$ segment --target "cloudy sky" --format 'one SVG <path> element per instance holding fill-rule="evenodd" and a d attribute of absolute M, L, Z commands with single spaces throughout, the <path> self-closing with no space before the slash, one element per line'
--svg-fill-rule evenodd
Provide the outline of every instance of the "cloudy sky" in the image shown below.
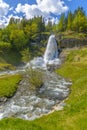
<path fill-rule="evenodd" d="M 84 9 L 87 14 L 87 0 L 0 0 L 0 25 L 4 24 L 8 24 L 9 23 L 9 19 L 14 16 L 16 18 L 20 18 L 25 17 L 27 19 L 33 18 L 35 16 L 42 16 L 46 19 L 51 18 L 53 22 L 57 22 L 60 15 L 60 14 L 65 12 L 66 14 L 69 10 L 73 11 L 79 6 L 84 8 Z"/>

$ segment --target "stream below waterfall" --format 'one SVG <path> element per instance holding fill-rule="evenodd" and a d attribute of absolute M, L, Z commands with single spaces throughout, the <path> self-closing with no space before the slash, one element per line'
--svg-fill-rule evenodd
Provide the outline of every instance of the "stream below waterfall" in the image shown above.
<path fill-rule="evenodd" d="M 9 75 L 18 73 L 22 73 L 23 77 L 23 79 L 20 83 L 17 91 L 13 97 L 11 98 L 6 102 L 0 106 L 0 119 L 9 117 L 24 118 L 22 119 L 32 120 L 41 116 L 45 114 L 47 114 L 54 111 L 56 107 L 56 110 L 62 109 L 65 104 L 63 101 L 66 99 L 69 94 L 70 90 L 69 87 L 71 84 L 71 82 L 66 81 L 66 80 L 52 71 L 48 71 L 47 67 L 53 68 L 58 67 L 59 64 L 60 66 L 60 60 L 58 57 L 58 50 L 56 41 L 54 35 L 51 35 L 49 38 L 47 46 L 45 53 L 43 57 L 39 57 L 35 58 L 31 61 L 25 66 L 23 68 L 19 67 L 20 68 L 14 71 L 9 71 L 1 72 L 0 75 L 7 74 Z M 36 90 L 31 90 L 31 88 L 29 82 L 29 78 L 28 67 L 31 66 L 32 66 L 33 69 L 37 69 L 38 67 L 43 74 L 43 83 L 44 83 L 42 87 Z"/>
<path fill-rule="evenodd" d="M 42 70 L 43 74 L 44 85 L 40 88 L 37 90 L 31 90 L 29 83 L 28 77 L 29 75 L 26 71 L 22 72 L 21 70 L 19 71 L 13 71 L 13 73 L 11 71 L 7 74 L 13 74 L 18 73 L 20 72 L 23 73 L 24 77 L 22 81 L 20 82 L 19 87 L 17 91 L 14 96 L 7 101 L 7 102 L 0 106 L 0 119 L 10 117 L 14 117 L 21 118 L 25 119 L 32 120 L 41 116 L 42 115 L 49 113 L 54 110 L 54 106 L 57 105 L 59 105 L 58 106 L 57 110 L 59 107 L 63 107 L 64 103 L 60 103 L 68 96 L 69 92 L 69 85 L 71 84 L 70 82 L 66 82 L 65 79 L 59 76 L 53 72 L 51 72 L 47 70 Z"/>

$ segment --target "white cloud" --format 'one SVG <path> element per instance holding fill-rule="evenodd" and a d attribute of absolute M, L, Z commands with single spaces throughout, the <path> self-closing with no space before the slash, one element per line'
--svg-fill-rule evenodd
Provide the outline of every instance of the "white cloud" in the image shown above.
<path fill-rule="evenodd" d="M 0 0 L 0 25 L 4 25 L 2 24 L 6 25 L 8 24 L 11 17 L 20 18 L 21 18 L 21 16 L 17 14 L 19 13 L 23 13 L 24 16 L 28 19 L 30 19 L 34 17 L 35 16 L 42 16 L 47 19 L 48 18 L 50 17 L 52 22 L 53 22 L 57 23 L 58 21 L 58 19 L 54 17 L 53 18 L 51 14 L 58 16 L 59 15 L 62 13 L 67 11 L 68 9 L 69 8 L 65 5 L 64 0 L 36 0 L 36 4 L 31 4 L 33 5 L 27 4 L 22 5 L 21 3 L 18 3 L 16 8 L 15 9 L 5 2 L 3 1 L 5 0 Z M 15 13 L 15 17 L 14 15 Z"/>
<path fill-rule="evenodd" d="M 8 9 L 10 10 L 8 11 L 13 11 L 14 8 L 12 7 Z"/>
<path fill-rule="evenodd" d="M 51 13 L 57 15 L 58 15 L 67 11 L 68 9 L 69 8 L 65 5 L 64 1 L 60 0 L 36 0 L 36 3 L 38 4 L 34 4 L 32 5 L 26 4 L 22 5 L 21 3 L 18 4 L 15 10 L 17 14 L 18 13 L 22 12 L 25 16 L 27 19 L 34 18 L 32 17 L 37 16 L 50 17 L 50 15 Z"/>
<path fill-rule="evenodd" d="M 39 6 L 35 4 L 31 5 L 27 4 L 23 5 L 22 6 L 20 2 L 17 6 L 16 10 L 15 8 L 16 12 L 16 13 L 20 13 L 20 12 L 24 13 L 25 17 L 28 19 L 30 19 L 34 17 L 35 16 L 41 16 L 41 15 L 45 17 L 45 16 L 49 15 L 45 12 L 43 12 L 37 7 Z"/>
<path fill-rule="evenodd" d="M 2 0 L 0 0 L 0 17 L 1 17 L 7 14 L 9 9 L 9 5 Z"/>
<path fill-rule="evenodd" d="M 43 12 L 45 12 L 50 13 L 50 12 L 58 15 L 62 13 L 67 11 L 68 9 L 68 7 L 64 5 L 64 1 L 58 0 L 36 0 L 38 5 L 38 8 Z"/>
<path fill-rule="evenodd" d="M 7 26 L 9 22 L 11 17 L 13 17 L 17 19 L 21 18 L 20 19 L 22 18 L 20 16 L 19 18 L 16 14 L 14 17 L 13 13 L 8 15 L 8 12 L 13 11 L 14 11 L 14 8 L 12 7 L 10 7 L 10 5 L 6 3 L 2 0 L 0 0 L 0 28 L 2 28 L 6 26 L 6 24 Z"/>
<path fill-rule="evenodd" d="M 21 3 L 18 3 L 16 10 L 17 13 L 20 13 L 22 11 L 23 5 L 22 7 Z"/>
<path fill-rule="evenodd" d="M 2 0 L 0 0 L 0 29 L 3 25 L 4 27 L 4 25 L 7 21 L 7 20 L 6 16 L 9 10 L 10 6 Z"/>

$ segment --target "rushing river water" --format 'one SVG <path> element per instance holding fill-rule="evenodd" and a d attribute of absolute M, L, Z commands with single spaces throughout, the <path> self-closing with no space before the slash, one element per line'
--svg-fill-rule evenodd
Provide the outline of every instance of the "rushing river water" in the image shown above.
<path fill-rule="evenodd" d="M 15 95 L 5 103 L 1 106 L 0 107 L 0 119 L 8 117 L 16 117 L 25 119 L 32 120 L 39 117 L 44 114 L 46 114 L 50 112 L 55 108 L 53 107 L 61 102 L 68 96 L 69 92 L 69 87 L 70 83 L 65 81 L 65 79 L 60 77 L 53 72 L 51 72 L 47 70 L 43 72 L 44 77 L 43 75 L 44 84 L 40 89 L 36 90 L 31 90 L 29 83 L 28 76 L 29 76 L 25 71 L 24 73 L 24 77 L 22 81 L 20 82 L 19 87 Z M 57 106 L 60 107 L 60 106 L 61 105 Z"/>

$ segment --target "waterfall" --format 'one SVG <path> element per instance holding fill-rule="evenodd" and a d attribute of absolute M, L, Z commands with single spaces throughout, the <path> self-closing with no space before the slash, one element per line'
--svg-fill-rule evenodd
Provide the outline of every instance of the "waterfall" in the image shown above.
<path fill-rule="evenodd" d="M 44 62 L 46 63 L 50 61 L 51 60 L 56 60 L 54 59 L 58 58 L 58 50 L 57 43 L 55 37 L 55 35 L 51 35 L 49 38 L 46 49 L 44 56 Z"/>
<path fill-rule="evenodd" d="M 48 41 L 47 45 L 46 50 L 43 57 L 37 57 L 30 61 L 26 66 L 27 68 L 31 63 L 31 66 L 35 68 L 39 67 L 47 69 L 47 65 L 51 65 L 56 66 L 60 65 L 61 62 L 59 58 L 58 57 L 59 53 L 58 52 L 58 48 L 56 40 L 55 35 L 51 35 L 48 40 Z"/>

